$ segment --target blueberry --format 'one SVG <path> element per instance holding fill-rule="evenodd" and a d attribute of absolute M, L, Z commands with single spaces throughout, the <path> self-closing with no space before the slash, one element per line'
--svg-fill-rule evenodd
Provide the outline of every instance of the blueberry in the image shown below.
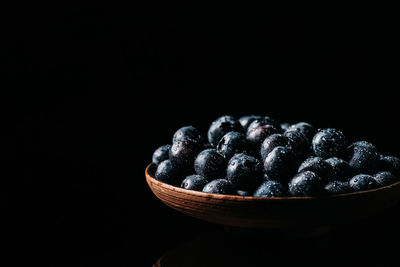
<path fill-rule="evenodd" d="M 254 189 L 257 184 L 261 182 L 263 173 L 262 168 L 260 161 L 255 158 L 242 153 L 241 154 L 237 154 L 230 159 L 227 166 L 226 174 L 226 178 L 232 185 L 235 189 L 244 190 L 250 190 Z"/>
<path fill-rule="evenodd" d="M 332 181 L 326 185 L 325 186 L 325 191 L 329 194 L 333 195 L 338 194 L 343 194 L 352 192 L 352 190 L 350 187 L 349 183 L 344 181 L 343 181 L 336 180 Z"/>
<path fill-rule="evenodd" d="M 353 172 L 353 173 L 358 174 L 362 173 L 365 174 L 372 174 L 377 172 L 379 168 L 380 155 L 377 150 L 373 145 L 369 143 L 364 141 L 363 141 L 353 143 L 350 147 L 350 156 L 349 165 Z"/>
<path fill-rule="evenodd" d="M 300 122 L 293 125 L 292 124 L 288 130 L 296 130 L 300 131 L 311 143 L 311 141 L 316 133 L 316 129 L 310 124 L 306 122 Z"/>
<path fill-rule="evenodd" d="M 395 175 L 396 177 L 400 178 L 400 160 L 398 157 L 390 156 L 385 156 L 381 155 L 380 158 L 380 170 L 384 171 L 388 171 Z"/>
<path fill-rule="evenodd" d="M 355 191 L 361 191 L 373 189 L 378 187 L 378 183 L 377 182 L 372 176 L 364 174 L 359 174 L 350 179 L 349 184 L 352 190 Z"/>
<path fill-rule="evenodd" d="M 169 154 L 169 158 L 170 158 L 172 164 L 177 168 L 190 171 L 193 169 L 194 160 L 198 153 L 200 152 L 201 146 L 197 141 L 190 139 L 183 139 L 172 144 Z"/>
<path fill-rule="evenodd" d="M 284 122 L 280 124 L 280 128 L 282 132 L 286 131 L 287 130 L 291 127 L 291 124 L 286 122 Z"/>
<path fill-rule="evenodd" d="M 289 191 L 292 196 L 314 196 L 321 195 L 325 193 L 324 186 L 322 179 L 315 173 L 311 171 L 305 171 L 295 175 L 290 181 L 289 184 Z"/>
<path fill-rule="evenodd" d="M 331 167 L 325 160 L 320 157 L 310 156 L 312 157 L 307 158 L 300 166 L 298 169 L 298 172 L 307 171 L 311 171 L 316 173 L 317 174 L 326 181 L 327 181 L 330 175 L 331 171 Z"/>
<path fill-rule="evenodd" d="M 286 147 L 288 144 L 289 140 L 290 139 L 282 134 L 273 134 L 265 139 L 262 144 L 261 147 L 260 151 L 261 159 L 264 162 L 269 153 L 275 148 L 275 147 L 280 146 Z"/>
<path fill-rule="evenodd" d="M 392 184 L 398 181 L 398 180 L 392 173 L 385 171 L 383 172 L 378 172 L 378 173 L 374 175 L 374 179 L 375 179 L 379 186 L 384 186 Z"/>
<path fill-rule="evenodd" d="M 206 149 L 199 153 L 196 158 L 194 162 L 194 166 L 195 172 L 210 181 L 219 177 L 225 177 L 226 167 L 226 159 L 222 155 L 218 153 L 216 149 Z"/>
<path fill-rule="evenodd" d="M 222 194 L 233 194 L 234 192 L 230 183 L 230 182 L 225 179 L 216 179 L 210 182 L 205 185 L 202 191 L 207 193 Z"/>
<path fill-rule="evenodd" d="M 225 157 L 225 158 L 230 159 L 233 155 L 238 153 L 247 152 L 250 148 L 249 142 L 246 138 L 245 135 L 239 132 L 227 132 L 221 139 L 217 146 L 217 151 Z"/>
<path fill-rule="evenodd" d="M 258 197 L 283 197 L 288 195 L 288 191 L 287 186 L 286 186 L 279 182 L 278 181 L 270 180 L 271 181 L 266 181 L 261 184 L 256 190 L 253 196 Z"/>
<path fill-rule="evenodd" d="M 180 141 L 184 139 L 191 139 L 196 141 L 202 145 L 205 143 L 205 139 L 203 135 L 201 134 L 199 130 L 192 126 L 186 126 L 179 129 L 174 133 L 173 138 L 173 143 Z"/>
<path fill-rule="evenodd" d="M 165 160 L 158 164 L 158 165 L 154 175 L 155 179 L 168 184 L 175 185 L 175 186 L 179 184 L 182 179 L 181 174 L 181 173 L 178 169 L 173 166 L 170 160 Z"/>
<path fill-rule="evenodd" d="M 291 149 L 296 155 L 299 159 L 303 159 L 307 157 L 310 153 L 310 142 L 306 136 L 301 132 L 297 130 L 292 129 L 288 129 L 284 134 L 285 136 L 289 138 L 287 147 Z"/>
<path fill-rule="evenodd" d="M 345 137 L 341 131 L 331 128 L 327 128 L 318 131 L 313 138 L 312 143 L 312 148 L 316 156 L 323 157 L 321 158 L 340 157 L 345 151 L 347 142 Z"/>
<path fill-rule="evenodd" d="M 270 179 L 285 182 L 289 180 L 297 171 L 298 166 L 298 162 L 296 157 L 292 151 L 282 146 L 276 147 L 269 153 L 264 162 L 264 168 L 265 174 L 267 174 Z"/>
<path fill-rule="evenodd" d="M 245 132 L 246 130 L 247 132 L 247 129 L 251 122 L 257 119 L 261 119 L 263 118 L 262 116 L 254 115 L 250 115 L 246 116 L 241 116 L 243 117 L 239 118 L 239 122 L 242 126 Z"/>
<path fill-rule="evenodd" d="M 213 121 L 209 128 L 207 135 L 209 143 L 216 147 L 218 143 L 223 136 L 227 133 L 233 131 L 242 132 L 243 130 L 242 126 L 241 125 L 234 117 L 226 115 L 226 116 L 219 117 L 217 120 Z"/>
<path fill-rule="evenodd" d="M 270 125 L 262 125 L 264 126 L 255 127 L 248 131 L 247 134 L 247 140 L 249 140 L 254 146 L 259 148 L 262 142 L 269 136 L 273 134 L 278 133 L 278 131 L 274 126 Z"/>
<path fill-rule="evenodd" d="M 280 124 L 278 123 L 274 120 L 268 117 L 264 117 L 262 118 L 253 120 L 250 124 L 247 129 L 247 134 L 251 129 L 266 125 L 270 125 L 274 126 L 275 129 L 280 129 Z"/>
<path fill-rule="evenodd" d="M 344 160 L 336 157 L 335 157 L 324 160 L 330 165 L 331 172 L 329 177 L 333 180 L 338 180 L 343 181 L 348 180 L 351 176 L 351 169 L 347 161 Z"/>
<path fill-rule="evenodd" d="M 248 191 L 240 190 L 236 190 L 236 194 L 240 196 L 251 196 L 251 193 Z"/>
<path fill-rule="evenodd" d="M 192 175 L 188 176 L 182 181 L 181 186 L 182 188 L 190 190 L 201 191 L 208 182 L 205 178 L 200 175 Z"/>
<path fill-rule="evenodd" d="M 157 165 L 163 161 L 169 159 L 169 153 L 171 146 L 171 145 L 167 144 L 169 145 L 165 145 L 161 146 L 155 150 L 152 156 L 152 162 Z"/>

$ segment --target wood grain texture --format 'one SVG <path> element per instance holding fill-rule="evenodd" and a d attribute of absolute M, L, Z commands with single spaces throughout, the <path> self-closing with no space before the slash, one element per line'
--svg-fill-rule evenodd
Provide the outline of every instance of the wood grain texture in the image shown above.
<path fill-rule="evenodd" d="M 153 164 L 149 164 L 145 171 L 146 180 L 153 193 L 165 204 L 174 209 L 193 217 L 210 222 L 230 226 L 252 228 L 277 228 L 310 227 L 328 225 L 338 222 L 342 222 L 369 216 L 390 207 L 400 200 L 400 182 L 373 190 L 331 196 L 309 197 L 280 197 L 276 198 L 246 197 L 234 195 L 220 195 L 188 190 L 163 183 L 150 176 L 149 169 Z"/>

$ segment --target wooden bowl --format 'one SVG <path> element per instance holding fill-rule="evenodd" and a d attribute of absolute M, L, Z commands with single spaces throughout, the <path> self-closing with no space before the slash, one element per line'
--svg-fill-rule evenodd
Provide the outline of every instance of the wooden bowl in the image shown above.
<path fill-rule="evenodd" d="M 400 199 L 400 182 L 373 190 L 328 196 L 310 197 L 284 197 L 268 198 L 232 195 L 213 194 L 185 189 L 166 184 L 157 180 L 150 175 L 149 169 L 153 164 L 149 164 L 145 171 L 146 180 L 153 193 L 164 203 L 172 208 L 190 216 L 210 222 L 227 226 L 250 228 L 287 228 L 328 226 L 334 223 L 339 223 L 372 215 L 392 206 Z"/>

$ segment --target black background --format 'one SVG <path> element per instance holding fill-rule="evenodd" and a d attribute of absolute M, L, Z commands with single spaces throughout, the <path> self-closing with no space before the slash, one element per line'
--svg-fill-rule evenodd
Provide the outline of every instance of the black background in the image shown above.
<path fill-rule="evenodd" d="M 35 260 L 71 266 L 105 263 L 115 266 L 141 266 L 136 263 L 143 260 L 148 267 L 168 250 L 190 240 L 196 235 L 221 230 L 220 228 L 182 215 L 164 206 L 153 196 L 144 180 L 144 170 L 155 148 L 170 142 L 174 131 L 183 125 L 193 125 L 206 132 L 211 121 L 224 114 L 239 116 L 256 113 L 290 122 L 307 121 L 318 127 L 337 127 L 354 140 L 370 140 L 385 154 L 399 154 L 398 107 L 397 50 L 395 18 L 391 14 L 355 12 L 316 15 L 272 15 L 261 12 L 231 11 L 216 12 L 168 12 L 164 9 L 114 8 L 70 9 L 69 8 L 2 9 L 0 54 L 1 64 L 1 163 L 4 174 L 0 186 L 4 220 L 3 241 L 14 260 Z M 372 251 L 376 259 L 387 258 L 391 249 L 387 244 L 399 238 L 397 207 L 373 219 L 339 227 L 322 241 L 326 252 L 355 254 L 354 261 L 359 260 L 361 251 Z M 287 247 L 283 246 L 275 255 L 284 255 Z"/>

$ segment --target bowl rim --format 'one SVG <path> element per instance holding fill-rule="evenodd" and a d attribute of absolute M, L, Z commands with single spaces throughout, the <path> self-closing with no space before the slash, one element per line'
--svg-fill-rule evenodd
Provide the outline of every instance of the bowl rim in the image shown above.
<path fill-rule="evenodd" d="M 250 201 L 261 201 L 265 200 L 272 201 L 302 200 L 332 199 L 337 198 L 343 198 L 350 197 L 358 195 L 367 195 L 367 194 L 380 192 L 400 186 L 400 181 L 389 185 L 373 189 L 367 190 L 348 193 L 331 195 L 315 196 L 291 197 L 293 196 L 285 197 L 262 197 L 246 196 L 223 194 L 206 193 L 200 191 L 190 190 L 168 184 L 155 179 L 155 178 L 150 175 L 149 170 L 155 163 L 151 163 L 147 165 L 145 171 L 145 175 L 147 183 L 151 188 L 150 184 L 156 184 L 161 187 L 169 191 L 173 191 L 184 194 L 209 199 L 233 200 Z"/>

